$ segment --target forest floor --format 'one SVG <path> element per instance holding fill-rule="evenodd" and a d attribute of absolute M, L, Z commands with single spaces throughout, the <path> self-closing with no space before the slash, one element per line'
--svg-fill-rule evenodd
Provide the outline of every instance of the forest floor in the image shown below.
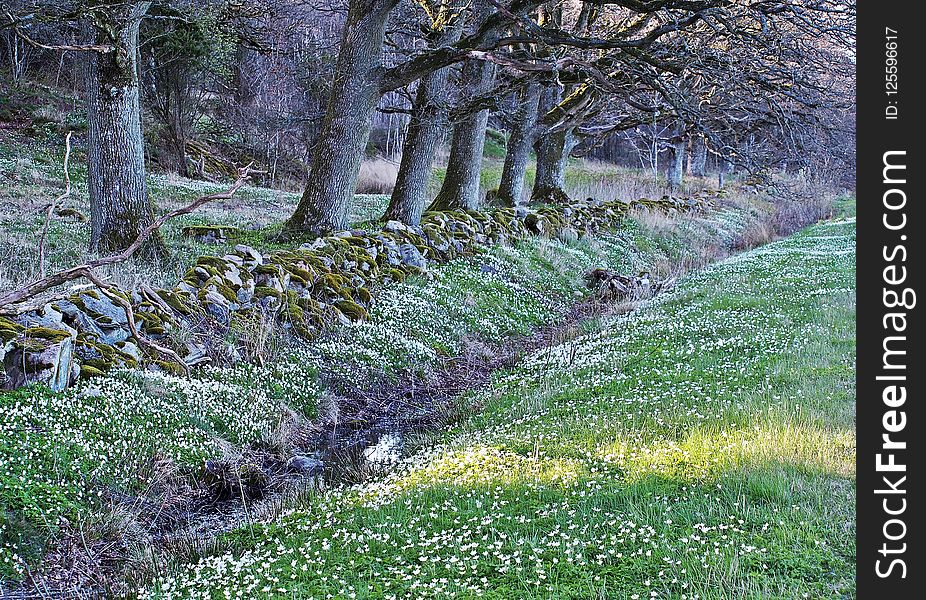
<path fill-rule="evenodd" d="M 172 567 L 149 591 L 150 597 L 328 598 L 332 597 L 645 598 L 835 598 L 854 596 L 854 365 L 854 218 L 814 225 L 796 235 L 728 259 L 685 278 L 677 288 L 624 315 L 603 316 L 583 323 L 573 337 L 529 353 L 513 367 L 494 374 L 489 384 L 464 396 L 467 406 L 480 408 L 449 431 L 435 434 L 390 474 L 354 487 L 320 492 L 302 506 L 224 536 L 210 556 Z"/>

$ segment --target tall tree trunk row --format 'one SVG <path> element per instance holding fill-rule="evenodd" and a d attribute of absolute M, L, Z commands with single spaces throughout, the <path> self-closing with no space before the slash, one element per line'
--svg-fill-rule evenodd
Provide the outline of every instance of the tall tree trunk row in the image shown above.
<path fill-rule="evenodd" d="M 432 210 L 477 210 L 481 203 L 480 183 L 485 137 L 489 114 L 487 109 L 467 114 L 455 124 L 446 174 L 440 190 L 430 208 Z M 477 96 L 488 91 L 494 79 L 494 67 L 491 63 L 473 60 L 465 63 L 462 76 L 462 89 L 472 90 L 472 96 Z"/>
<path fill-rule="evenodd" d="M 380 88 L 381 57 L 386 27 L 391 12 L 399 0 L 351 1 L 342 36 L 335 77 L 310 172 L 308 185 L 294 213 L 284 226 L 284 232 L 291 234 L 318 234 L 344 229 L 348 226 L 348 210 L 355 191 L 357 178 L 371 128 L 376 105 L 382 95 Z"/>
<path fill-rule="evenodd" d="M 428 74 L 420 81 L 403 147 L 402 156 L 395 186 L 384 219 L 395 220 L 414 225 L 419 224 L 424 210 L 428 203 L 428 189 L 431 179 L 433 162 L 439 145 L 443 139 L 448 125 L 447 110 L 445 104 L 450 68 L 446 67 Z M 443 46 L 456 42 L 461 37 L 463 20 L 459 16 L 437 36 L 436 45 Z"/>

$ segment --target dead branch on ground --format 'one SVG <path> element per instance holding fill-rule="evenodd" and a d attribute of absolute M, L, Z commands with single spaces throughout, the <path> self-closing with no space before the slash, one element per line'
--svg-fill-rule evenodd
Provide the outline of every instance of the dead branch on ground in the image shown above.
<path fill-rule="evenodd" d="M 101 267 L 121 263 L 129 259 L 153 233 L 169 220 L 192 212 L 208 202 L 231 199 L 234 195 L 250 178 L 251 164 L 238 170 L 238 177 L 232 186 L 223 191 L 199 197 L 187 206 L 166 213 L 147 226 L 139 235 L 132 244 L 119 254 L 100 258 L 35 280 L 0 297 L 0 314 L 19 314 L 26 311 L 15 310 L 15 306 L 33 298 L 39 294 L 73 280 L 83 278 L 88 280 L 109 298 L 124 310 L 130 332 L 139 344 L 177 363 L 188 374 L 190 366 L 174 351 L 147 339 L 138 329 L 131 304 L 119 293 L 113 285 L 105 282 L 94 269 Z M 66 194 L 56 199 L 48 213 L 70 191 L 69 180 L 66 175 L 68 186 Z M 44 237 L 43 230 L 43 239 L 40 243 L 40 257 L 43 253 Z"/>

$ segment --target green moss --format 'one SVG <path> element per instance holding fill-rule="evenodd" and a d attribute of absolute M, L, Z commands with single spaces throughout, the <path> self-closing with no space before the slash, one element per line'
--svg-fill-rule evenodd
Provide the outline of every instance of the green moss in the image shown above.
<path fill-rule="evenodd" d="M 163 320 L 155 313 L 144 311 L 138 311 L 135 315 L 136 321 L 141 321 L 140 326 L 143 332 L 153 335 L 162 335 L 166 333 Z"/>
<path fill-rule="evenodd" d="M 30 327 L 23 330 L 22 334 L 25 338 L 34 339 L 41 339 L 53 343 L 57 343 L 69 338 L 70 338 L 70 332 L 43 327 Z"/>
<path fill-rule="evenodd" d="M 226 282 L 227 280 L 220 276 L 215 276 L 206 281 L 203 285 L 198 295 L 199 301 L 203 301 L 206 295 L 210 289 L 213 289 L 221 295 L 228 301 L 232 303 L 238 303 L 237 294 Z"/>
<path fill-rule="evenodd" d="M 282 277 L 284 274 L 284 270 L 281 265 L 273 263 L 265 263 L 267 264 L 257 265 L 252 270 L 253 275 L 268 275 Z"/>
<path fill-rule="evenodd" d="M 182 315 L 189 315 L 193 312 L 191 308 L 184 303 L 179 293 L 163 289 L 159 290 L 156 290 L 156 294 L 172 309 Z"/>
<path fill-rule="evenodd" d="M 152 363 L 165 372 L 178 376 L 186 375 L 182 366 L 176 363 L 167 361 L 159 360 L 154 360 Z"/>
<path fill-rule="evenodd" d="M 358 303 L 365 305 L 369 304 L 371 302 L 372 298 L 370 291 L 367 288 L 361 287 L 355 290 L 354 297 Z"/>
<path fill-rule="evenodd" d="M 0 339 L 5 343 L 10 341 L 16 337 L 21 332 L 25 329 L 23 326 L 8 319 L 0 316 Z"/>
<path fill-rule="evenodd" d="M 224 274 L 232 263 L 225 259 L 215 256 L 202 256 L 197 259 L 196 265 L 198 266 L 207 267 L 207 270 L 214 274 Z"/>
<path fill-rule="evenodd" d="M 349 319 L 352 321 L 359 321 L 366 320 L 368 316 L 367 311 L 361 306 L 350 300 L 340 300 L 335 303 L 336 308 Z"/>
<path fill-rule="evenodd" d="M 104 371 L 83 362 L 80 366 L 80 370 L 79 375 L 81 379 L 87 379 L 103 375 Z"/>
<path fill-rule="evenodd" d="M 187 226 L 182 229 L 182 235 L 185 237 L 204 237 L 210 234 L 217 238 L 237 239 L 242 237 L 243 233 L 241 229 L 231 226 Z"/>
<path fill-rule="evenodd" d="M 266 286 L 256 286 L 254 290 L 254 295 L 256 298 L 273 297 L 278 299 L 282 299 L 283 293 L 276 289 Z"/>

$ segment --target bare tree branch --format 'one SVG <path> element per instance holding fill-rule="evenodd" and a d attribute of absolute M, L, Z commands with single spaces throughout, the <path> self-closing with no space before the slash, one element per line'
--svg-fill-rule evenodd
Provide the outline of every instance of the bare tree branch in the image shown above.
<path fill-rule="evenodd" d="M 119 254 L 103 257 L 41 278 L 0 296 L 0 309 L 21 302 L 62 284 L 82 277 L 86 277 L 85 273 L 94 269 L 123 262 L 129 259 L 153 233 L 169 220 L 192 212 L 208 202 L 230 199 L 250 178 L 251 164 L 239 170 L 239 176 L 233 185 L 224 191 L 200 197 L 188 205 L 165 214 L 146 227 L 129 247 Z"/>
<path fill-rule="evenodd" d="M 49 206 L 47 210 L 46 217 L 40 236 L 38 246 L 38 264 L 40 277 L 45 277 L 45 243 L 52 216 L 59 203 L 71 195 L 71 182 L 69 172 L 69 161 L 71 149 L 71 144 L 70 142 L 73 132 L 68 131 L 65 141 L 66 146 L 63 164 L 64 171 L 65 191 L 55 199 Z"/>

